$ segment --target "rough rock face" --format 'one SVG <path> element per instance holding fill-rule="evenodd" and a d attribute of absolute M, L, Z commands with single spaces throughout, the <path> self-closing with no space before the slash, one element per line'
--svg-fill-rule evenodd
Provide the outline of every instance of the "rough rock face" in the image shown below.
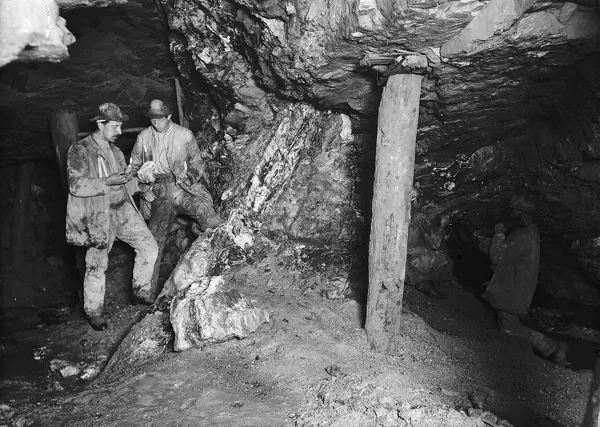
<path fill-rule="evenodd" d="M 211 242 L 208 238 L 201 236 L 196 239 L 185 253 L 180 258 L 175 268 L 163 286 L 162 294 L 171 297 L 175 296 L 178 292 L 186 289 L 194 283 L 209 275 L 215 259 L 215 254 Z"/>
<path fill-rule="evenodd" d="M 254 214 L 258 215 L 265 228 L 298 238 L 326 241 L 356 240 L 360 218 L 357 214 L 352 158 L 357 149 L 351 133 L 350 120 L 347 116 L 326 112 L 321 112 L 306 104 L 286 104 L 272 120 L 270 125 L 251 137 L 248 133 L 237 133 L 232 128 L 225 138 L 225 143 L 236 167 L 231 187 L 224 194 L 223 198 L 241 200 L 244 207 Z"/>
<path fill-rule="evenodd" d="M 19 1 L 7 1 L 0 3 L 0 68 L 11 61 L 31 62 L 48 61 L 53 63 L 69 59 L 68 46 L 75 42 L 75 36 L 67 29 L 65 19 L 59 15 L 59 9 L 64 10 L 85 7 L 97 7 L 128 3 L 127 0 L 23 0 Z"/>
<path fill-rule="evenodd" d="M 58 4 L 61 10 L 68 10 L 77 8 L 90 7 L 102 7 L 126 4 L 128 0 L 57 0 L 57 4 Z"/>
<path fill-rule="evenodd" d="M 592 273 L 600 267 L 595 257 L 600 233 L 600 220 L 590 213 L 600 209 L 600 152 L 597 147 L 600 136 L 600 81 L 597 39 L 600 35 L 600 18 L 588 0 L 575 3 L 534 0 L 446 1 L 411 0 L 278 2 L 243 0 L 161 0 L 170 32 L 169 47 L 184 81 L 186 115 L 206 155 L 211 192 L 225 210 L 242 206 L 267 229 L 294 237 L 332 242 L 361 240 L 368 218 L 377 113 L 381 92 L 396 56 L 413 51 L 425 55 L 428 63 L 421 90 L 415 174 L 424 194 L 423 210 L 430 218 L 447 211 L 466 229 L 490 231 L 493 224 L 504 218 L 509 197 L 519 190 L 537 202 L 536 220 L 544 237 L 560 240 Z M 161 11 L 149 13 L 155 1 L 131 0 L 122 9 L 131 25 L 121 24 L 106 31 L 109 15 L 86 21 L 86 27 L 105 34 L 101 60 L 92 64 L 96 71 L 85 76 L 92 86 L 77 85 L 76 91 L 86 97 L 105 93 L 124 105 L 139 126 L 145 124 L 142 104 L 157 93 L 167 94 L 166 67 L 153 71 L 122 58 L 156 54 L 139 40 L 120 41 L 113 56 L 114 34 L 141 32 L 140 40 L 151 39 L 158 46 L 156 25 L 146 32 L 142 19 L 157 24 Z M 28 141 L 49 147 L 48 140 L 43 140 L 39 99 L 57 100 L 63 87 L 75 83 L 74 75 L 49 88 L 32 84 L 36 70 L 9 69 L 1 75 L 12 101 L 0 103 L 11 124 L 9 130 L 3 122 L 1 139 L 21 148 Z M 131 71 L 106 83 L 101 77 L 119 68 Z M 91 0 L 75 3 L 65 0 L 62 8 L 104 2 Z M 36 111 L 23 120 L 15 111 L 27 111 L 35 105 Z M 74 65 L 68 70 L 77 75 L 81 69 Z M 139 16 L 130 9 L 135 2 Z M 58 75 L 65 68 L 48 71 Z M 597 273 L 589 276 L 600 284 Z"/>
<path fill-rule="evenodd" d="M 66 60 L 69 56 L 67 47 L 75 41 L 75 37 L 66 27 L 66 20 L 59 15 L 58 6 L 54 0 L 23 0 L 19 1 L 4 1 L 0 3 L 0 67 L 16 60 L 21 61 L 45 61 L 56 62 Z"/>
<path fill-rule="evenodd" d="M 106 367 L 96 381 L 101 383 L 119 380 L 123 374 L 134 367 L 138 367 L 169 350 L 173 339 L 173 334 L 170 323 L 168 314 L 168 310 L 157 307 L 157 309 L 144 315 L 140 322 L 136 323 L 123 340 L 115 352 L 111 357 Z M 165 300 L 160 304 L 166 304 Z"/>
<path fill-rule="evenodd" d="M 422 83 L 415 177 L 424 192 L 424 211 L 432 218 L 443 212 L 453 213 L 453 220 L 472 230 L 490 231 L 494 223 L 506 218 L 508 200 L 515 191 L 524 192 L 538 204 L 535 219 L 544 235 L 561 239 L 568 248 L 576 238 L 600 235 L 600 221 L 588 213 L 600 209 L 599 184 L 581 179 L 575 168 L 599 156 L 594 147 L 599 136 L 600 82 L 596 41 L 600 35 L 600 16 L 583 4 L 517 0 L 428 2 L 422 1 L 374 2 L 313 2 L 185 1 L 174 3 L 162 1 L 172 30 L 171 49 L 182 74 L 205 85 L 218 106 L 222 119 L 223 145 L 233 160 L 232 175 L 220 189 L 227 200 L 233 182 L 232 194 L 244 197 L 249 208 L 261 214 L 266 226 L 282 229 L 290 235 L 328 240 L 360 235 L 361 222 L 345 223 L 350 231 L 326 233 L 322 215 L 308 215 L 303 212 L 352 212 L 353 199 L 347 197 L 350 180 L 372 175 L 371 156 L 381 85 L 385 84 L 388 67 L 395 57 L 406 51 L 422 53 L 428 60 L 428 71 Z M 355 151 L 366 161 L 353 164 L 355 173 L 331 181 L 335 189 L 330 193 L 300 177 L 309 176 L 318 181 L 313 171 L 330 172 L 317 156 L 310 161 L 297 161 L 292 175 L 274 163 L 277 157 L 294 160 L 297 156 L 298 115 L 304 102 L 320 111 L 349 116 L 353 137 L 330 145 L 342 161 Z M 328 204 L 313 198 L 311 188 L 318 188 L 324 199 L 334 192 L 341 201 Z M 290 130 L 276 135 L 284 117 L 290 117 Z M 311 121 L 324 132 L 331 128 L 325 121 Z M 305 132 L 305 144 L 319 136 Z M 258 165 L 252 174 L 244 163 Z M 294 228 L 296 213 L 302 225 Z M 340 224 L 334 215 L 332 229 Z M 582 265 L 593 260 L 583 256 Z"/>
<path fill-rule="evenodd" d="M 179 293 L 173 300 L 171 307 L 170 318 L 175 336 L 174 351 L 182 351 L 206 343 L 221 342 L 233 338 L 244 338 L 257 329 L 260 325 L 269 321 L 269 314 L 264 310 L 256 307 L 241 295 L 235 288 L 227 287 L 221 276 L 214 276 L 193 284 L 184 292 Z"/>

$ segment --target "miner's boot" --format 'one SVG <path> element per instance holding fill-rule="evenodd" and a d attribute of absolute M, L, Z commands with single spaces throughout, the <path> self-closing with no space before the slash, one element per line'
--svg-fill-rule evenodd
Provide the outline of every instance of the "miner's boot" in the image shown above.
<path fill-rule="evenodd" d="M 103 315 L 94 315 L 92 316 L 88 316 L 88 319 L 91 326 L 94 330 L 98 331 L 102 331 L 107 329 L 108 327 L 107 321 Z"/>

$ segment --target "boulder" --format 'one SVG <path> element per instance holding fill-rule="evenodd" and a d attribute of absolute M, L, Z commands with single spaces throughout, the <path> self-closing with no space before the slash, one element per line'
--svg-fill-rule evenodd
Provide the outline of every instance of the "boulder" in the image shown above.
<path fill-rule="evenodd" d="M 209 271 L 215 261 L 215 252 L 209 236 L 204 235 L 197 238 L 186 253 L 182 255 L 172 273 L 165 283 L 161 295 L 173 297 L 178 292 L 186 289 L 192 284 L 201 280 L 205 277 L 209 275 Z"/>
<path fill-rule="evenodd" d="M 186 290 L 180 293 L 172 300 L 170 318 L 175 335 L 174 350 L 181 351 L 207 343 L 221 342 L 233 338 L 244 338 L 257 329 L 260 325 L 269 321 L 269 315 L 267 311 L 256 307 L 235 289 L 228 287 L 221 276 L 214 276 L 193 284 Z"/>

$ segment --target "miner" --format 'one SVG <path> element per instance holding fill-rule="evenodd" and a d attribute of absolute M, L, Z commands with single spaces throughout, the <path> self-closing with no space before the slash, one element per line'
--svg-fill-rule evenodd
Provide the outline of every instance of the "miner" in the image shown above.
<path fill-rule="evenodd" d="M 139 178 L 142 190 L 140 207 L 149 221 L 149 227 L 158 244 L 159 254 L 152 279 L 153 293 L 158 293 L 158 277 L 163 250 L 169 232 L 177 215 L 182 214 L 192 219 L 203 230 L 216 228 L 221 222 L 221 218 L 215 211 L 212 197 L 201 181 L 204 174 L 204 166 L 198 145 L 191 131 L 171 121 L 171 107 L 161 100 L 152 100 L 147 113 L 152 125 L 139 133 L 131 155 L 131 169 Z"/>
<path fill-rule="evenodd" d="M 121 125 L 127 118 L 114 103 L 104 103 L 99 106 L 97 114 L 90 120 L 97 123 L 97 129 L 90 135 L 72 145 L 68 151 L 67 170 L 69 189 L 66 222 L 66 237 L 68 243 L 88 248 L 85 257 L 86 268 L 83 285 L 84 310 L 92 327 L 96 330 L 103 330 L 108 327 L 105 317 L 104 307 L 105 285 L 105 272 L 108 266 L 108 255 L 116 238 L 132 246 L 136 253 L 133 271 L 132 289 L 134 297 L 142 303 L 150 304 L 154 301 L 151 292 L 151 279 L 158 252 L 157 244 L 132 199 L 132 195 L 139 190 L 136 179 L 126 172 L 127 165 L 122 151 L 113 144 L 121 134 Z"/>
<path fill-rule="evenodd" d="M 446 237 L 445 230 L 451 220 L 447 214 L 440 219 L 439 224 L 433 225 L 427 217 L 419 212 L 420 204 L 419 197 L 421 192 L 416 184 L 411 191 L 411 214 L 408 232 L 407 249 L 407 263 L 406 272 L 407 282 L 426 295 L 433 298 L 444 299 L 446 295 L 439 289 L 441 284 L 452 280 L 452 274 L 453 262 L 444 249 L 444 245 Z"/>
<path fill-rule="evenodd" d="M 511 210 L 511 224 L 508 231 L 504 223 L 498 223 L 495 227 L 495 233 L 491 241 L 482 241 L 481 249 L 487 250 L 494 265 L 494 270 L 492 278 L 483 296 L 496 311 L 499 329 L 505 334 L 518 336 L 528 340 L 540 355 L 563 367 L 567 364 L 566 354 L 568 347 L 564 342 L 557 342 L 544 335 L 521 324 L 520 319 L 528 314 L 529 308 L 537 285 L 540 259 L 540 238 L 538 230 L 532 219 L 531 215 L 535 212 L 535 204 L 525 196 L 516 195 L 511 198 L 509 206 Z"/>

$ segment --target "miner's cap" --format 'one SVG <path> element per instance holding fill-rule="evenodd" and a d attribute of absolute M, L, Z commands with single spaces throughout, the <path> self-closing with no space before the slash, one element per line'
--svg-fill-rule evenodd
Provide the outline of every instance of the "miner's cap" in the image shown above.
<path fill-rule="evenodd" d="M 104 103 L 99 106 L 95 116 L 89 120 L 92 122 L 97 121 L 112 121 L 123 122 L 128 120 L 128 116 L 123 114 L 120 109 L 116 104 L 112 103 Z"/>
<path fill-rule="evenodd" d="M 148 109 L 147 114 L 150 119 L 159 119 L 167 116 L 172 113 L 170 108 L 168 104 L 167 104 L 161 100 L 156 99 L 151 101 Z"/>

